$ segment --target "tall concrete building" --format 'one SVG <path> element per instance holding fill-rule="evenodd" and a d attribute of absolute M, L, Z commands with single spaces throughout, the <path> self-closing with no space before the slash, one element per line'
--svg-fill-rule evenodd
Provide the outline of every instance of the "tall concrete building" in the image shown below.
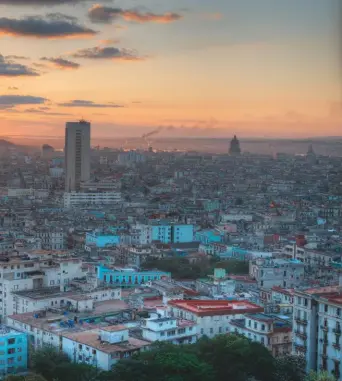
<path fill-rule="evenodd" d="M 83 120 L 78 121 L 80 122 L 70 122 L 66 123 L 65 138 L 65 167 L 66 171 L 65 180 L 65 192 L 79 191 L 81 182 L 90 180 L 90 123 Z"/>

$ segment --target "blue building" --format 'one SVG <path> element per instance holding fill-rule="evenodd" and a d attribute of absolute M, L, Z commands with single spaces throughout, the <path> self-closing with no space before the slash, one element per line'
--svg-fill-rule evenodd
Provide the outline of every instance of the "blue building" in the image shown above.
<path fill-rule="evenodd" d="M 4 326 L 0 326 L 0 376 L 5 375 L 9 373 L 16 373 L 24 371 L 27 369 L 28 357 L 28 342 L 26 334 Z"/>
<path fill-rule="evenodd" d="M 105 283 L 110 284 L 116 285 L 122 287 L 133 287 L 154 280 L 158 280 L 167 278 L 171 278 L 171 273 L 167 272 L 157 271 L 159 270 L 151 271 L 135 271 L 134 269 L 120 268 L 109 269 L 104 266 L 97 266 L 97 277 Z"/>
<path fill-rule="evenodd" d="M 86 245 L 94 245 L 98 248 L 102 248 L 119 245 L 120 243 L 120 237 L 119 235 L 111 234 L 107 234 L 95 232 L 89 232 L 91 233 L 86 233 Z"/>
<path fill-rule="evenodd" d="M 190 224 L 176 224 L 160 223 L 156 223 L 158 224 L 153 224 L 151 228 L 152 232 L 152 241 L 159 241 L 166 244 L 173 243 L 186 243 L 193 242 L 194 238 L 194 226 Z"/>
<path fill-rule="evenodd" d="M 203 230 L 195 233 L 195 241 L 197 241 L 203 244 L 218 243 L 220 243 L 222 240 L 222 235 L 218 232 L 214 230 Z"/>

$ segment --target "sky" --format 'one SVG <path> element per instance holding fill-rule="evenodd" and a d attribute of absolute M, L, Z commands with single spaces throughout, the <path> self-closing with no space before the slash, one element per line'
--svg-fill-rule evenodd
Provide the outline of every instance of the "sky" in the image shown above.
<path fill-rule="evenodd" d="M 98 137 L 138 136 L 157 128 L 161 136 L 185 136 L 228 137 L 236 134 L 242 137 L 288 137 L 341 136 L 342 117 L 340 57 L 339 0 L 104 0 L 97 2 L 86 0 L 0 0 L 0 136 L 63 136 L 65 122 L 84 118 L 92 122 L 92 135 Z"/>

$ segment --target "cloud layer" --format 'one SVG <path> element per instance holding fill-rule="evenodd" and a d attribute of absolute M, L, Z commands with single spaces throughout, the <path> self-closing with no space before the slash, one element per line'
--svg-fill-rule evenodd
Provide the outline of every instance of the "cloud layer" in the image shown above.
<path fill-rule="evenodd" d="M 11 107 L 18 105 L 25 105 L 40 104 L 44 104 L 47 100 L 46 98 L 33 96 L 19 95 L 0 95 L 0 106 Z"/>
<path fill-rule="evenodd" d="M 171 13 L 157 14 L 150 12 L 144 13 L 138 10 L 125 10 L 121 8 L 108 7 L 97 4 L 88 10 L 88 15 L 91 21 L 95 23 L 110 23 L 119 18 L 121 18 L 127 21 L 131 21 L 143 23 L 151 22 L 160 23 L 168 23 L 175 22 L 183 17 L 179 14 L 175 13 Z"/>
<path fill-rule="evenodd" d="M 96 59 L 120 60 L 129 61 L 136 61 L 143 60 L 144 57 L 139 56 L 137 52 L 127 49 L 122 49 L 114 47 L 94 47 L 92 48 L 82 49 L 73 54 L 73 58 Z"/>
<path fill-rule="evenodd" d="M 23 6 L 28 5 L 26 6 L 39 5 L 43 6 L 46 5 L 57 5 L 68 4 L 85 3 L 91 1 L 89 0 L 0 0 L 0 4 L 16 6 Z"/>
<path fill-rule="evenodd" d="M 7 18 L 5 17 L 0 18 L 0 34 L 18 37 L 50 38 L 70 38 L 87 37 L 95 35 L 98 32 L 78 24 L 75 22 L 64 18 L 51 18 L 44 19 L 35 15 L 34 17 L 28 17 L 20 19 Z"/>
<path fill-rule="evenodd" d="M 77 63 L 69 60 L 64 59 L 59 57 L 55 58 L 42 57 L 41 60 L 43 61 L 47 61 L 51 63 L 56 67 L 60 69 L 78 69 L 80 66 L 81 65 Z"/>
<path fill-rule="evenodd" d="M 39 73 L 25 65 L 20 64 L 13 61 L 4 56 L 0 55 L 0 77 L 10 77 L 31 76 L 39 76 Z"/>
<path fill-rule="evenodd" d="M 121 108 L 125 106 L 113 103 L 96 103 L 92 101 L 84 100 L 72 100 L 72 101 L 64 103 L 59 104 L 59 106 L 64 107 L 74 107 L 93 108 Z"/>

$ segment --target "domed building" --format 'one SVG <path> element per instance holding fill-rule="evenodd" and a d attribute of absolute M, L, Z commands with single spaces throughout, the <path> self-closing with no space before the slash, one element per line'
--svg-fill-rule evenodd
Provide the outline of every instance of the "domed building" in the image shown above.
<path fill-rule="evenodd" d="M 231 141 L 229 150 L 229 154 L 233 156 L 236 156 L 241 154 L 241 153 L 240 143 L 236 135 L 234 135 L 233 139 Z"/>

